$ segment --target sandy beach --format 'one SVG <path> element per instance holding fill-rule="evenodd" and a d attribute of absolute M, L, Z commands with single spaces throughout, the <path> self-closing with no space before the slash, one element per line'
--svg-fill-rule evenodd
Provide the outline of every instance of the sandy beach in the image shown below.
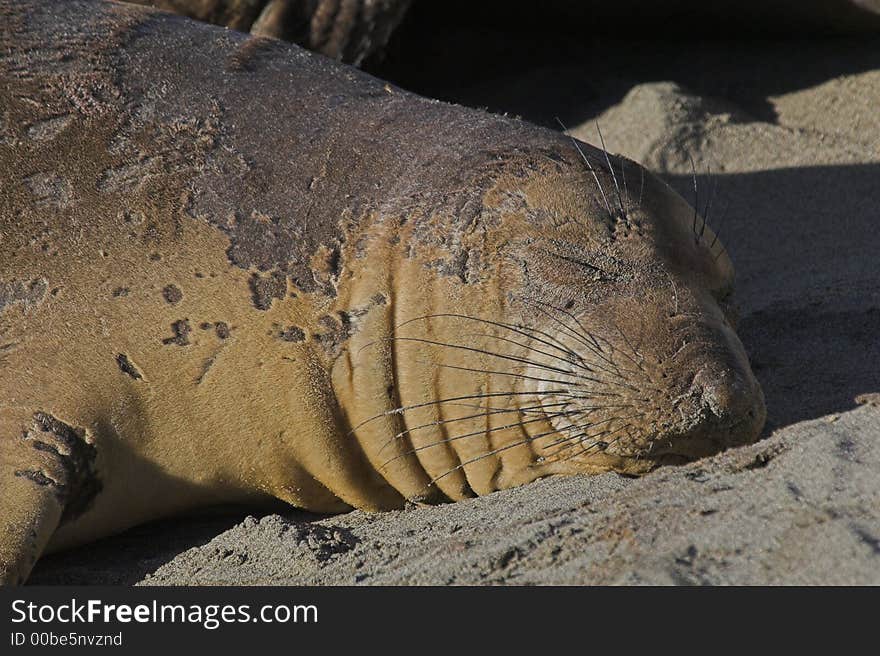
<path fill-rule="evenodd" d="M 692 158 L 696 168 L 700 206 L 714 193 L 709 221 L 717 227 L 737 269 L 741 336 L 766 396 L 769 417 L 761 442 L 681 467 L 662 469 L 637 480 L 615 476 L 556 478 L 461 503 L 373 515 L 357 512 L 325 518 L 287 510 L 234 510 L 141 527 L 111 539 L 41 560 L 29 581 L 33 584 L 694 584 L 880 584 L 880 144 L 880 41 L 860 38 L 678 41 L 662 42 L 568 39 L 506 65 L 473 70 L 465 64 L 474 53 L 474 36 L 465 34 L 444 53 L 426 43 L 422 59 L 395 60 L 395 49 L 374 71 L 426 95 L 516 115 L 550 127 L 558 116 L 579 139 L 598 144 L 597 121 L 608 149 L 641 161 L 693 202 Z M 481 35 L 480 45 L 492 53 L 516 49 L 517 43 L 496 37 L 497 43 Z"/>

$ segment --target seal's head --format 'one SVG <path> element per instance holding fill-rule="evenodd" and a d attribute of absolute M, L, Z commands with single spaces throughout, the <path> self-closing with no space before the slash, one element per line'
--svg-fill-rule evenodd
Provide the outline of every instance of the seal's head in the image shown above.
<path fill-rule="evenodd" d="M 453 500 L 515 486 L 545 475 L 613 471 L 637 475 L 663 464 L 679 463 L 757 440 L 765 419 L 763 396 L 735 330 L 732 265 L 720 240 L 700 214 L 669 186 L 636 163 L 578 143 L 584 157 L 568 140 L 531 131 L 543 141 L 528 147 L 501 146 L 488 157 L 462 145 L 458 162 L 431 168 L 433 194 L 408 194 L 405 206 L 385 205 L 370 241 L 374 261 L 385 248 L 391 283 L 366 261 L 351 274 L 353 292 L 365 301 L 380 289 L 389 302 L 367 313 L 353 331 L 348 351 L 361 356 L 338 358 L 335 373 L 337 395 L 364 453 L 388 481 L 407 498 L 422 498 L 426 486 Z M 386 217 L 404 216 L 397 224 Z"/>
<path fill-rule="evenodd" d="M 403 399 L 404 433 L 415 446 L 406 453 L 417 456 L 435 481 L 463 469 L 472 488 L 482 465 L 489 489 L 511 486 L 550 473 L 593 473 L 611 470 L 636 475 L 660 465 L 683 462 L 756 440 L 766 419 L 763 396 L 735 330 L 732 265 L 720 240 L 698 212 L 666 184 L 634 162 L 589 149 L 586 166 L 551 166 L 523 175 L 495 178 L 493 188 L 484 195 L 475 235 L 482 231 L 481 247 L 469 249 L 469 258 L 496 262 L 489 284 L 470 294 L 453 290 L 439 312 L 436 291 L 427 314 L 398 325 L 395 340 L 417 348 L 396 362 L 428 362 L 441 369 L 424 388 L 431 391 L 427 399 Z M 430 461 L 443 450 L 455 453 L 444 463 Z M 436 429 L 438 434 L 429 439 L 418 434 Z M 430 380 L 423 370 L 418 381 Z"/>
<path fill-rule="evenodd" d="M 539 394 L 541 409 L 557 433 L 537 441 L 538 458 L 559 471 L 606 469 L 637 473 L 661 464 L 687 461 L 756 440 L 766 418 L 763 396 L 735 330 L 737 317 L 732 301 L 734 270 L 725 248 L 703 217 L 667 185 L 632 161 L 608 158 L 604 170 L 587 160 L 600 194 L 583 194 L 582 185 L 561 176 L 541 177 L 527 194 L 534 202 L 533 210 L 556 219 L 552 230 L 543 225 L 524 240 L 521 255 L 526 273 L 522 301 L 534 318 L 530 328 L 532 354 L 527 372 Z"/>

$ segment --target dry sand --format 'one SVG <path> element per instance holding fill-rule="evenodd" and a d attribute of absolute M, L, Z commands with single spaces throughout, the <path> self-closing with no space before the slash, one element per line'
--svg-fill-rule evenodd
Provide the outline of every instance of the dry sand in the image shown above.
<path fill-rule="evenodd" d="M 374 515 L 359 512 L 322 518 L 294 512 L 249 517 L 245 513 L 167 521 L 40 561 L 31 583 L 264 584 L 631 583 L 787 583 L 880 584 L 880 161 L 880 42 L 840 41 L 694 44 L 598 43 L 556 62 L 546 60 L 487 79 L 471 76 L 420 90 L 445 98 L 520 114 L 547 126 L 558 113 L 578 137 L 596 143 L 594 120 L 599 119 L 608 148 L 643 162 L 692 200 L 690 155 L 696 163 L 702 205 L 715 184 L 714 219 L 737 267 L 742 337 L 766 394 L 769 417 L 762 442 L 683 467 L 663 469 L 638 480 L 612 475 L 552 479 L 462 503 Z M 419 62 L 429 79 L 431 60 Z"/>

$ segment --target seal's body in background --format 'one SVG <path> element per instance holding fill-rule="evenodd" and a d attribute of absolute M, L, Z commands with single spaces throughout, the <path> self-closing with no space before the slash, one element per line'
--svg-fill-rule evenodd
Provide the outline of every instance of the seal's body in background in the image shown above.
<path fill-rule="evenodd" d="M 455 500 L 559 473 L 618 471 L 637 473 L 756 439 L 764 419 L 763 398 L 724 307 L 732 285 L 732 267 L 717 237 L 680 197 L 637 165 L 523 122 L 423 99 L 301 49 L 130 6 L 89 2 L 50 3 L 0 2 L 2 23 L 0 157 L 0 457 L 3 581 L 22 581 L 42 551 L 76 545 L 166 515 L 221 502 L 261 503 L 273 497 L 315 512 L 395 508 L 408 500 Z"/>
<path fill-rule="evenodd" d="M 258 36 L 277 38 L 291 41 L 309 49 L 354 65 L 359 65 L 371 56 L 381 53 L 393 31 L 405 16 L 411 0 L 135 0 L 136 3 L 151 6 Z"/>

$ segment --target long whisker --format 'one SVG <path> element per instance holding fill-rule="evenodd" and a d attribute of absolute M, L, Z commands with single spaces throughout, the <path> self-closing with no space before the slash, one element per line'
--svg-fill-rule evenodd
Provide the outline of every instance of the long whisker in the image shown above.
<path fill-rule="evenodd" d="M 386 441 L 378 453 L 379 455 L 391 444 L 405 435 L 411 435 L 413 432 L 442 425 L 463 421 L 482 418 L 491 415 L 517 413 L 520 414 L 529 414 L 533 411 L 538 411 L 554 407 L 563 407 L 571 405 L 571 401 L 565 401 L 549 404 L 539 404 L 532 406 L 502 409 L 500 408 L 483 408 L 479 406 L 464 406 L 484 410 L 482 412 L 461 417 L 456 417 L 440 419 L 409 428 L 396 434 Z M 452 405 L 463 405 L 465 404 L 449 404 Z"/>
<path fill-rule="evenodd" d="M 628 355 L 624 349 L 618 347 L 606 337 L 600 336 L 592 338 L 603 341 L 613 352 L 618 354 L 625 358 L 636 366 L 639 370 L 643 372 L 645 371 L 639 362 Z M 642 357 L 634 348 L 631 344 L 629 346 L 635 355 Z M 624 371 L 635 374 L 634 370 L 624 367 L 622 367 Z M 623 335 L 622 330 L 612 322 L 618 332 Z"/>
<path fill-rule="evenodd" d="M 594 424 L 590 424 L 584 432 L 578 435 L 581 437 L 585 437 L 590 439 L 617 432 L 620 428 L 608 428 L 600 433 L 590 433 L 590 431 L 603 425 L 616 421 L 624 421 L 628 419 L 637 419 L 645 416 L 645 412 L 634 412 L 633 414 L 622 417 L 610 417 Z M 568 437 L 560 441 L 549 444 L 544 448 L 548 449 L 564 442 L 568 442 Z M 557 455 L 572 445 L 568 444 L 565 448 L 558 451 L 553 455 Z M 625 424 L 628 426 L 632 424 Z"/>
<path fill-rule="evenodd" d="M 539 330 L 528 326 L 517 326 L 501 322 L 455 313 L 439 313 L 413 318 L 398 325 L 397 329 L 401 328 L 415 321 L 433 318 L 442 317 L 460 318 L 486 324 L 497 327 L 503 328 L 527 338 L 538 342 L 563 353 L 569 356 L 577 358 L 583 364 L 585 364 L 583 358 L 576 352 L 571 349 L 548 333 Z M 546 340 L 533 336 L 536 334 L 540 335 L 552 341 L 544 341 Z"/>
<path fill-rule="evenodd" d="M 578 362 L 579 359 L 576 353 L 569 351 L 565 354 L 569 357 L 564 357 L 554 353 L 550 353 L 541 349 L 536 348 L 528 344 L 509 338 L 488 333 L 465 333 L 464 336 L 469 337 L 478 337 L 496 340 L 511 344 L 532 352 L 537 353 L 558 361 L 583 368 L 588 371 L 591 371 L 585 363 Z"/>
<path fill-rule="evenodd" d="M 602 131 L 599 127 L 599 121 L 596 121 L 596 130 L 599 134 L 599 141 L 602 145 L 602 152 L 605 153 L 605 161 L 608 166 L 608 170 L 611 171 L 611 178 L 614 182 L 614 188 L 617 192 L 617 201 L 620 206 L 620 213 L 623 218 L 626 219 L 626 209 L 623 205 L 623 197 L 620 193 L 620 186 L 617 182 L 617 176 L 614 172 L 614 168 L 611 164 L 611 157 L 608 156 L 608 150 L 605 146 L 605 137 L 602 136 Z"/>
<path fill-rule="evenodd" d="M 573 378 L 599 384 L 606 384 L 615 385 L 629 389 L 634 390 L 635 388 L 627 384 L 611 380 L 604 380 L 576 373 L 569 370 L 510 355 L 496 353 L 488 350 L 420 338 L 402 337 L 390 337 L 376 340 L 372 344 L 384 341 L 390 341 L 420 343 L 477 353 L 523 364 Z M 568 381 L 572 384 L 577 384 L 576 382 Z M 370 345 L 366 344 L 363 348 Z"/>
<path fill-rule="evenodd" d="M 578 412 L 577 410 L 552 413 L 547 415 L 524 421 L 519 421 L 486 429 L 486 428 L 471 432 L 447 438 L 416 447 L 398 455 L 385 462 L 381 467 L 384 469 L 389 464 L 399 459 L 419 452 L 424 450 L 453 442 L 459 440 L 495 432 L 523 426 L 543 421 L 547 421 L 551 418 L 569 416 Z"/>
<path fill-rule="evenodd" d="M 443 474 L 431 480 L 426 487 L 426 490 L 443 478 L 469 465 L 507 450 L 526 444 L 544 436 L 551 434 L 557 431 L 550 431 L 534 436 L 530 436 L 512 443 L 489 451 L 476 457 L 463 462 L 457 466 L 452 468 Z"/>
<path fill-rule="evenodd" d="M 644 166 L 640 166 L 640 189 L 638 199 L 638 207 L 642 207 L 642 201 L 644 188 L 645 176 L 645 170 Z"/>
<path fill-rule="evenodd" d="M 566 127 L 558 117 L 555 118 L 562 128 L 565 135 L 569 137 L 577 150 L 587 168 L 593 176 L 602 197 L 610 217 L 614 215 L 609 202 L 597 174 L 576 139 L 570 136 Z"/>
<path fill-rule="evenodd" d="M 533 391 L 525 391 L 517 392 L 515 391 L 465 395 L 429 401 L 390 409 L 366 419 L 360 422 L 349 431 L 348 435 L 350 436 L 357 430 L 363 426 L 371 422 L 381 418 L 393 415 L 400 415 L 408 411 L 425 407 L 458 401 L 491 398 L 505 398 L 513 396 L 535 396 L 541 394 L 564 396 L 570 395 L 569 389 L 561 389 L 541 392 Z"/>
<path fill-rule="evenodd" d="M 589 334 L 581 322 L 570 312 L 546 302 L 526 297 L 519 297 L 521 301 L 533 303 L 537 305 L 549 308 L 570 318 L 580 329 Z M 591 335 L 590 338 L 593 342 L 592 347 L 588 342 L 582 341 L 588 338 L 577 331 L 577 329 L 572 328 L 557 318 L 545 312 L 544 314 L 553 319 L 560 325 L 573 332 L 578 341 L 589 349 L 596 348 L 599 352 L 593 351 L 597 355 L 603 355 L 604 351 Z M 614 365 L 613 361 L 608 363 Z"/>
<path fill-rule="evenodd" d="M 589 337 L 601 351 L 601 353 L 591 348 L 589 344 L 584 341 L 584 336 L 579 334 L 575 329 L 570 328 L 564 323 L 546 312 L 544 314 L 556 320 L 559 325 L 578 334 L 575 338 L 580 343 L 588 348 L 598 357 L 607 362 L 620 373 L 620 368 L 630 373 L 635 373 L 633 370 L 623 367 L 602 355 L 604 351 L 598 343 L 597 337 L 587 330 L 579 320 L 572 314 L 566 310 L 554 306 L 534 299 L 529 299 L 523 298 L 522 300 L 549 307 L 560 313 L 564 314 L 577 324 Z M 624 350 L 615 348 L 614 344 L 605 338 L 601 338 L 609 347 L 614 352 L 618 353 L 634 364 L 640 371 L 644 373 L 644 369 L 638 361 L 628 355 Z M 635 356 L 642 357 L 631 343 L 626 335 L 616 323 L 611 322 L 624 339 Z M 621 375 L 622 379 L 626 380 L 626 377 Z M 629 388 L 638 391 L 633 386 Z M 543 312 L 539 306 L 538 310 Z"/>
<path fill-rule="evenodd" d="M 610 375 L 625 379 L 618 371 L 611 371 L 600 366 L 595 362 L 588 364 L 581 358 L 577 358 L 581 362 L 574 362 L 570 359 L 564 358 L 544 351 L 505 337 L 494 335 L 479 333 L 472 333 L 468 336 L 482 337 L 502 341 L 546 356 L 572 365 L 576 367 L 592 373 L 604 372 Z"/>
<path fill-rule="evenodd" d="M 564 329 L 567 334 L 589 350 L 596 356 L 620 372 L 620 365 L 604 355 L 605 352 L 598 343 L 595 336 L 584 328 L 584 327 L 570 312 L 547 303 L 533 299 L 522 297 L 520 300 L 533 303 L 537 305 L 540 312 L 553 320 Z M 589 339 L 593 340 L 593 344 L 589 344 L 586 337 L 570 326 L 551 314 L 543 310 L 540 306 L 545 306 L 550 308 L 557 312 L 564 314 L 574 321 L 580 328 L 589 334 Z M 623 366 L 623 370 L 632 373 L 636 372 Z M 616 350 L 611 343 L 606 340 L 603 340 L 614 350 Z M 626 355 L 626 354 L 618 350 L 616 351 Z M 634 360 L 634 364 L 639 365 Z M 620 376 L 625 379 L 625 376 Z"/>
<path fill-rule="evenodd" d="M 624 421 L 628 419 L 632 419 L 644 416 L 643 412 L 638 412 L 627 416 L 621 417 L 614 416 L 598 422 L 579 426 L 576 426 L 577 429 L 581 429 L 585 426 L 588 426 L 586 433 L 581 435 L 584 437 L 589 437 L 591 438 L 599 436 L 597 435 L 590 435 L 588 431 L 613 421 Z M 544 448 L 550 448 L 556 445 L 558 443 L 551 443 Z M 556 432 L 562 432 L 563 428 Z M 565 428 L 570 430 L 570 426 Z M 600 435 L 605 433 L 600 433 Z M 567 439 L 562 441 L 567 441 Z"/>
<path fill-rule="evenodd" d="M 726 218 L 728 210 L 730 206 L 730 198 L 728 197 L 725 202 L 725 204 L 721 214 L 721 217 L 715 230 L 714 231 L 715 234 L 713 239 L 709 246 L 710 252 L 719 238 L 720 232 Z"/>
<path fill-rule="evenodd" d="M 694 211 L 692 231 L 696 234 L 697 219 L 698 215 L 699 199 L 697 181 L 696 168 L 692 157 L 689 153 L 688 156 L 692 170 L 694 193 L 695 198 L 694 201 Z"/>
<path fill-rule="evenodd" d="M 707 163 L 707 177 L 711 180 L 712 188 L 703 217 L 703 224 L 699 236 L 701 241 L 709 220 L 710 212 L 718 187 L 718 178 L 717 174 L 713 179 L 711 176 L 711 170 L 709 165 Z"/>
<path fill-rule="evenodd" d="M 595 449 L 606 451 L 612 446 L 618 443 L 624 436 L 630 436 L 629 430 L 634 424 L 625 424 L 618 428 L 611 430 L 601 435 L 589 436 L 591 440 L 597 437 L 605 437 L 605 439 L 596 441 L 589 445 L 585 445 L 580 451 L 576 450 L 558 462 L 564 462 L 572 458 L 589 453 Z M 608 437 L 618 434 L 614 439 L 609 440 Z"/>
<path fill-rule="evenodd" d="M 467 465 L 498 453 L 507 449 L 526 444 L 555 433 L 561 433 L 566 431 L 587 429 L 587 431 L 614 419 L 615 418 L 596 423 L 588 422 L 543 432 L 535 435 L 527 436 L 523 439 L 500 448 L 492 450 L 486 453 L 462 463 L 458 466 L 451 469 L 442 475 L 432 480 L 428 487 L 444 477 L 462 468 Z M 480 432 L 470 434 L 457 436 L 419 447 L 408 453 L 412 453 L 416 451 L 422 450 L 467 437 L 480 434 Z M 512 428 L 525 425 L 534 421 L 530 421 L 517 424 L 512 424 L 503 428 Z M 562 439 L 559 443 L 574 439 L 573 437 Z M 568 413 L 557 413 L 557 416 L 566 416 Z M 618 428 L 610 432 L 617 432 Z M 597 435 L 605 434 L 601 433 Z"/>
<path fill-rule="evenodd" d="M 598 450 L 605 451 L 611 446 L 619 442 L 623 435 L 621 435 L 612 440 L 595 442 L 589 445 L 585 445 L 581 442 L 575 442 L 574 445 L 580 444 L 583 447 L 579 450 L 575 449 L 566 456 L 554 461 L 557 464 L 570 460 L 576 457 L 584 455 L 594 450 Z M 633 426 L 631 424 L 627 424 L 616 429 L 604 431 L 598 434 L 587 436 L 591 439 L 607 435 L 612 435 Z M 559 451 L 568 450 L 567 446 Z"/>
<path fill-rule="evenodd" d="M 587 410 L 591 412 L 602 409 L 615 408 L 630 407 L 630 404 L 604 404 L 600 405 L 582 406 L 577 407 L 579 411 Z M 485 406 L 477 404 L 472 404 L 453 402 L 444 405 L 475 409 L 485 411 L 499 410 L 504 409 L 491 406 Z M 567 398 L 566 403 L 570 405 L 577 401 L 592 400 L 592 396 L 587 394 L 582 395 L 567 395 L 560 398 Z M 546 398 L 550 399 L 557 398 L 553 395 L 548 393 Z M 478 416 L 485 416 L 485 412 Z M 543 397 L 545 393 L 540 393 Z M 541 406 L 545 408 L 550 406 Z"/>
<path fill-rule="evenodd" d="M 558 324 L 563 329 L 563 333 L 577 342 L 589 350 L 595 355 L 605 361 L 612 366 L 616 368 L 616 364 L 604 356 L 604 351 L 587 342 L 583 336 L 556 317 L 539 306 L 546 306 L 558 311 L 562 310 L 546 303 L 524 297 L 520 297 L 521 302 L 534 303 L 537 310 Z"/>
<path fill-rule="evenodd" d="M 382 341 L 409 342 L 420 343 L 477 353 L 512 361 L 561 374 L 578 378 L 590 380 L 593 382 L 601 382 L 591 378 L 574 373 L 569 370 L 510 355 L 497 353 L 484 349 L 420 338 L 410 337 L 390 337 L 383 338 L 367 344 L 363 348 Z"/>
<path fill-rule="evenodd" d="M 439 363 L 433 363 L 421 362 L 424 364 L 432 364 L 438 367 L 470 372 L 513 377 L 520 379 L 559 384 L 564 383 L 577 388 L 588 389 L 584 384 L 575 382 L 568 382 L 544 378 L 513 372 L 509 372 L 466 367 Z M 603 392 L 595 391 L 591 389 L 590 394 L 600 396 L 621 396 L 621 394 L 610 392 Z M 597 381 L 604 384 L 608 381 Z"/>
<path fill-rule="evenodd" d="M 644 358 L 636 349 L 632 344 L 625 332 L 624 332 L 616 322 L 612 321 L 612 324 L 624 340 L 627 345 L 630 349 L 633 354 L 643 359 Z M 633 359 L 629 358 L 640 370 L 644 372 L 644 370 L 640 363 Z M 625 352 L 621 350 L 621 354 L 628 357 Z"/>
<path fill-rule="evenodd" d="M 562 447 L 549 456 L 555 458 L 563 453 L 578 446 L 592 448 L 602 444 L 607 444 L 607 442 L 601 441 L 595 441 L 589 445 L 583 444 L 587 440 L 596 440 L 596 438 L 616 433 L 621 429 L 617 428 L 607 428 L 597 433 L 590 433 L 591 426 L 588 429 L 579 433 L 572 435 L 568 435 L 561 439 L 549 444 L 544 447 L 547 450 L 557 446 Z M 565 458 L 554 461 L 562 462 L 573 456 L 571 454 Z M 574 452 L 579 454 L 584 452 L 584 450 Z"/>
<path fill-rule="evenodd" d="M 433 478 L 425 487 L 424 490 L 427 491 L 431 486 L 436 484 L 440 480 L 462 469 L 466 466 L 508 450 L 528 443 L 531 439 L 527 438 L 522 440 L 494 449 L 474 458 L 468 460 L 451 469 L 437 477 Z"/>
<path fill-rule="evenodd" d="M 596 127 L 600 140 L 607 164 L 610 170 L 618 198 L 621 212 L 624 219 L 626 219 L 626 211 L 624 206 L 620 188 L 612 165 L 610 159 L 598 121 L 596 121 Z"/>

